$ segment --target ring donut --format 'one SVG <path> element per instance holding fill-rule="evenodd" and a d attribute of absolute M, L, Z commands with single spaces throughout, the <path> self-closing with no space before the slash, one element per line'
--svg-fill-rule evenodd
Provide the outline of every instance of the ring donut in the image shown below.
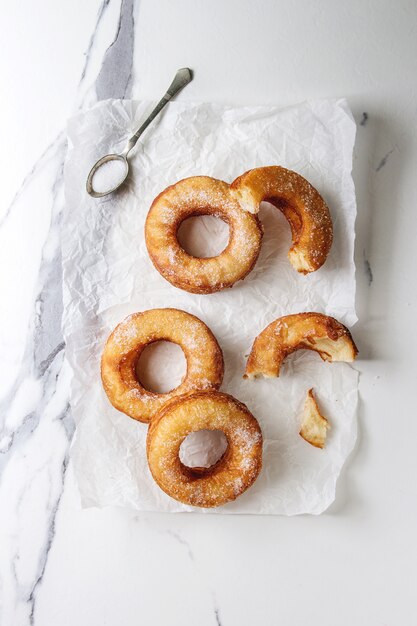
<path fill-rule="evenodd" d="M 166 402 L 177 396 L 202 390 L 211 391 L 219 388 L 223 379 L 224 366 L 222 352 L 215 337 L 207 326 L 195 316 L 178 309 L 167 308 L 150 310 L 130 315 L 117 326 L 107 340 L 102 357 L 101 366 L 101 374 L 103 386 L 112 405 L 118 410 L 139 421 L 147 423 Z M 167 393 L 157 393 L 145 389 L 138 380 L 136 373 L 136 365 L 141 353 L 147 345 L 160 340 L 170 341 L 179 345 L 183 350 L 187 364 L 186 374 L 179 386 Z"/>
<path fill-rule="evenodd" d="M 337 361 L 352 362 L 358 354 L 358 350 L 348 329 L 334 318 L 318 313 L 299 313 L 279 318 L 267 326 L 255 339 L 246 365 L 245 378 L 253 378 L 261 375 L 265 377 L 278 377 L 282 363 L 289 354 L 300 349 L 309 349 L 317 352 L 324 361 L 332 362 Z"/>
<path fill-rule="evenodd" d="M 262 433 L 258 422 L 245 406 L 230 395 L 218 392 L 195 394 L 173 400 L 160 411 L 151 423 L 147 437 L 147 457 L 150 470 L 159 487 L 171 497 L 185 504 L 200 507 L 217 507 L 235 499 L 254 483 L 262 467 Z M 190 433 L 205 429 L 212 430 L 221 430 L 227 438 L 228 446 L 220 460 L 209 468 L 190 468 L 182 464 L 179 457 L 180 445 Z"/>
<path fill-rule="evenodd" d="M 304 178 L 295 172 L 279 166 L 269 166 L 250 170 L 239 177 L 231 184 L 232 195 L 238 200 L 243 209 L 251 213 L 258 213 L 261 201 L 266 201 L 279 208 L 290 224 L 292 235 L 292 246 L 289 251 L 288 256 L 293 267 L 299 272 L 305 274 L 315 271 L 321 267 L 326 259 L 332 244 L 333 236 L 333 229 L 329 209 L 318 191 Z"/>
<path fill-rule="evenodd" d="M 182 180 L 164 190 L 154 201 L 147 216 L 145 227 L 145 238 L 149 255 L 155 267 L 164 278 L 176 287 L 192 293 L 207 294 L 232 286 L 238 281 L 244 279 L 254 266 L 259 254 L 262 236 L 262 229 L 258 218 L 241 209 L 239 204 L 230 193 L 230 186 L 225 182 L 205 176 L 198 176 Z M 177 238 L 177 232 L 181 223 L 188 218 L 201 215 L 212 215 L 221 219 L 229 225 L 229 242 L 224 251 L 216 257 L 200 258 L 189 255 L 180 245 Z"/>

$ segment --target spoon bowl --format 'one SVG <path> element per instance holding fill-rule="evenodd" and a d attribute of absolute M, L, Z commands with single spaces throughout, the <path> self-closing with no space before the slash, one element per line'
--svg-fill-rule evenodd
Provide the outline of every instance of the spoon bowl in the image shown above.
<path fill-rule="evenodd" d="M 90 171 L 87 178 L 86 187 L 88 194 L 95 198 L 100 198 L 114 192 L 117 189 L 124 183 L 129 173 L 129 164 L 127 159 L 125 156 L 118 154 L 108 154 L 99 159 L 93 166 Z M 94 179 L 101 168 L 104 172 L 104 164 L 116 161 L 123 163 L 124 167 L 124 172 L 121 172 L 120 176 L 114 181 L 109 183 L 109 188 L 102 191 L 97 190 L 94 186 Z"/>

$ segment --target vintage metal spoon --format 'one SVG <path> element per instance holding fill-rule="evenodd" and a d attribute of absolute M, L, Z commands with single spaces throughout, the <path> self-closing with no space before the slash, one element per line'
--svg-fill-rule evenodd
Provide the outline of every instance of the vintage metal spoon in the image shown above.
<path fill-rule="evenodd" d="M 145 130 L 171 99 L 191 81 L 193 77 L 192 72 L 189 68 L 182 68 L 177 71 L 173 81 L 165 94 L 147 118 L 133 135 L 129 138 L 125 148 L 120 154 L 109 154 L 102 157 L 94 164 L 89 173 L 87 178 L 86 187 L 87 192 L 94 198 L 99 198 L 107 195 L 113 192 L 121 186 L 125 181 L 129 172 L 129 163 L 128 158 L 139 138 Z M 120 174 L 117 178 L 117 184 L 115 181 L 112 187 L 103 191 L 94 190 L 94 177 L 100 168 L 111 161 L 117 161 L 123 165 L 120 169 Z"/>

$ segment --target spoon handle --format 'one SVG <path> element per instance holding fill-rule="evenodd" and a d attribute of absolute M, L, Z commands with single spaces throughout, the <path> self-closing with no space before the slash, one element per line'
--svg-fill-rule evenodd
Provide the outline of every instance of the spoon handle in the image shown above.
<path fill-rule="evenodd" d="M 143 123 L 129 139 L 125 149 L 122 154 L 126 157 L 135 145 L 138 139 L 149 125 L 162 110 L 171 99 L 191 81 L 193 77 L 192 72 L 189 68 L 183 68 L 178 70 L 172 82 L 164 96 L 158 103 Z"/>

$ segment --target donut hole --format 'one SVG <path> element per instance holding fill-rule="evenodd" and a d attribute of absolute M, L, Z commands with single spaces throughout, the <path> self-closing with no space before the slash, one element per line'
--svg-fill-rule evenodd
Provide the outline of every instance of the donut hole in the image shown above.
<path fill-rule="evenodd" d="M 209 469 L 219 461 L 225 453 L 228 447 L 228 442 L 224 433 L 220 430 L 213 430 L 204 429 L 192 432 L 185 438 L 180 447 L 179 456 L 181 463 L 186 467 L 191 469 L 198 468 L 202 468 Z"/>
<path fill-rule="evenodd" d="M 164 394 L 171 391 L 180 385 L 186 373 L 186 361 L 185 356 L 180 346 L 169 341 L 161 340 L 149 344 L 141 353 L 136 364 L 136 376 L 138 381 L 147 391 Z"/>
<path fill-rule="evenodd" d="M 180 245 L 187 254 L 199 258 L 208 258 L 215 257 L 221 254 L 228 245 L 230 233 L 229 226 L 225 221 L 218 217 L 211 215 L 200 215 L 190 217 L 184 220 L 180 225 L 177 232 L 177 239 Z"/>
<path fill-rule="evenodd" d="M 284 204 L 279 205 L 278 201 L 274 204 L 264 201 L 260 205 L 259 217 L 262 223 L 264 230 L 264 234 L 261 254 L 267 256 L 264 258 L 270 258 L 272 253 L 274 258 L 280 258 L 286 261 L 288 251 L 292 244 L 292 232 L 287 219 L 284 214 L 283 210 Z"/>

